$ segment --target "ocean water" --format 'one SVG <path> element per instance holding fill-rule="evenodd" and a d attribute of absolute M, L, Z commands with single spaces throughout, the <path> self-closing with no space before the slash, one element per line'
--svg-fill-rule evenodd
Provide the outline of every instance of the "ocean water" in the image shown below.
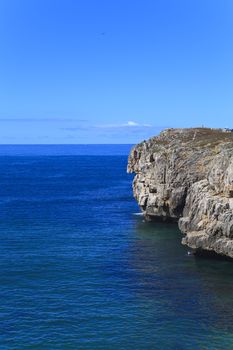
<path fill-rule="evenodd" d="M 0 240 L 1 244 L 0 265 L 0 349 L 79 350 L 140 350 L 233 349 L 233 262 L 199 258 L 187 255 L 187 249 L 180 244 L 181 234 L 175 225 L 145 223 L 141 215 L 136 215 L 139 211 L 131 190 L 132 175 L 126 174 L 127 154 L 130 146 L 115 147 L 111 146 L 99 146 L 98 150 L 87 146 L 65 149 L 61 146 L 56 150 L 52 147 L 23 148 L 0 146 Z"/>

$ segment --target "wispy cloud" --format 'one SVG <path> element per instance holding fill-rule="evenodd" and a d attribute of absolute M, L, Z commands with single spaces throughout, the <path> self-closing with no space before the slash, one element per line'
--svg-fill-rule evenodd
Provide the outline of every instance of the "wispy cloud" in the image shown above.
<path fill-rule="evenodd" d="M 61 130 L 64 130 L 72 132 L 80 131 L 89 132 L 99 133 L 102 132 L 114 133 L 115 135 L 120 133 L 123 134 L 138 134 L 143 133 L 147 135 L 149 133 L 156 133 L 162 130 L 167 128 L 167 126 L 156 126 L 146 123 L 139 123 L 131 120 L 124 123 L 120 123 L 102 124 L 93 125 L 86 123 L 80 125 L 76 125 L 72 126 L 62 127 Z"/>
<path fill-rule="evenodd" d="M 12 117 L 0 117 L 0 122 L 27 122 L 49 122 L 84 122 L 88 121 L 83 119 L 67 118 L 61 117 L 62 118 L 57 117 L 51 118 L 32 118 L 34 117 L 28 118 L 24 118 L 18 117 L 20 118 Z"/>
<path fill-rule="evenodd" d="M 118 129 L 122 129 L 131 131 L 135 130 L 139 130 L 152 127 L 152 125 L 148 124 L 141 124 L 134 121 L 128 121 L 128 122 L 116 124 L 112 123 L 113 124 L 101 124 L 93 125 L 85 123 L 83 125 L 71 126 L 63 128 L 61 129 L 70 131 L 87 130 L 96 130 L 107 129 L 112 130 L 117 132 Z"/>
<path fill-rule="evenodd" d="M 152 125 L 148 124 L 141 124 L 134 121 L 127 121 L 129 122 L 118 124 L 105 124 L 95 125 L 95 127 L 100 128 L 143 128 L 152 127 Z"/>

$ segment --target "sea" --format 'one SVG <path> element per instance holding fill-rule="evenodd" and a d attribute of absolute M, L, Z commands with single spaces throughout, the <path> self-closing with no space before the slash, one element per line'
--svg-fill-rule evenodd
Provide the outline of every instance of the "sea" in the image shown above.
<path fill-rule="evenodd" d="M 182 235 L 175 224 L 148 223 L 143 219 L 132 192 L 133 175 L 126 172 L 127 158 L 131 145 L 83 145 L 13 146 L 0 146 L 0 343 L 0 350 L 19 350 L 23 349 L 48 350 L 202 350 L 233 349 L 233 262 L 189 255 L 187 247 L 181 245 Z"/>

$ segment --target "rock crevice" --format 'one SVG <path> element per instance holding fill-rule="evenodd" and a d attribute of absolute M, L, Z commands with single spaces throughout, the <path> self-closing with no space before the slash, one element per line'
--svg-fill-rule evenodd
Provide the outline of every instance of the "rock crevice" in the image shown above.
<path fill-rule="evenodd" d="M 137 145 L 131 150 L 128 161 L 128 172 L 135 173 L 133 184 L 133 193 L 144 215 L 148 220 L 177 221 L 184 236 L 182 243 L 194 249 L 211 251 L 233 258 L 233 133 L 222 129 L 195 128 L 191 129 L 167 129 L 159 135 Z"/>

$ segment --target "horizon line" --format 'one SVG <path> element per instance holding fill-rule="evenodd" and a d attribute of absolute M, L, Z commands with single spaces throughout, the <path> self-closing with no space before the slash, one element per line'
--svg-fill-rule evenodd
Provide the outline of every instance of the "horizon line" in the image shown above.
<path fill-rule="evenodd" d="M 35 144 L 28 144 L 30 143 L 24 144 L 19 143 L 17 144 L 13 144 L 15 143 L 9 144 L 11 143 L 1 144 L 0 142 L 0 146 L 71 146 L 80 145 L 84 146 L 86 145 L 90 146 L 105 145 L 133 145 L 137 143 L 66 143 L 60 143 L 42 144 L 37 143 Z M 138 143 L 142 142 L 144 141 L 140 141 Z"/>

